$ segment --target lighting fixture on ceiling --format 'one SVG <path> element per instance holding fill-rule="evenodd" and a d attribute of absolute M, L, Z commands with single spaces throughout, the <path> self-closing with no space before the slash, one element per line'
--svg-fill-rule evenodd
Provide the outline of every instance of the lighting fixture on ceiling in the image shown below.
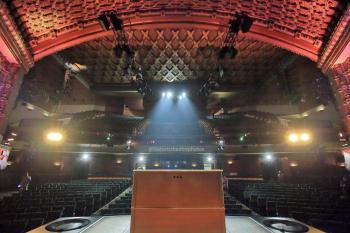
<path fill-rule="evenodd" d="M 108 19 L 106 14 L 101 14 L 103 15 L 100 15 L 97 19 L 99 22 L 104 31 L 108 31 L 110 27 L 110 23 Z"/>
<path fill-rule="evenodd" d="M 119 31 L 122 30 L 123 26 L 123 21 L 117 17 L 118 16 L 114 13 L 112 14 L 110 14 L 110 21 L 112 24 L 115 31 Z"/>

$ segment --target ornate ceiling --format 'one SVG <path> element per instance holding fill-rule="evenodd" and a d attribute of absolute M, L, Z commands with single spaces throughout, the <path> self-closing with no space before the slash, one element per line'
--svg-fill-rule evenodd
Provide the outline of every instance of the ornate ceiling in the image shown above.
<path fill-rule="evenodd" d="M 94 39 L 111 34 L 111 32 L 104 32 L 96 21 L 97 17 L 107 10 L 116 10 L 127 26 L 127 30 L 138 29 L 163 28 L 172 28 L 179 25 L 184 28 L 193 28 L 193 24 L 202 29 L 225 31 L 230 17 L 237 12 L 243 12 L 256 20 L 248 36 L 282 47 L 315 60 L 317 60 L 324 45 L 331 33 L 334 25 L 339 18 L 344 7 L 339 3 L 346 1 L 328 0 L 225 0 L 175 0 L 171 1 L 157 0 L 128 0 L 124 1 L 116 0 L 35 0 L 13 0 L 8 2 L 9 9 L 17 24 L 23 37 L 27 42 L 35 60 L 51 54 L 60 50 Z"/>
<path fill-rule="evenodd" d="M 208 78 L 210 73 L 218 75 L 218 66 L 223 67 L 223 80 L 236 85 L 252 84 L 257 79 L 261 79 L 286 56 L 291 56 L 290 52 L 260 41 L 239 36 L 235 45 L 238 50 L 238 55 L 233 59 L 226 58 L 219 62 L 217 58 L 218 47 L 221 45 L 226 34 L 223 32 L 195 29 L 175 29 L 155 30 L 146 30 L 128 31 L 128 42 L 135 51 L 135 66 L 141 69 L 146 77 L 155 81 L 165 81 L 169 82 L 199 79 L 203 80 Z M 69 62 L 82 64 L 87 66 L 87 69 L 81 73 L 83 77 L 94 83 L 102 84 L 111 83 L 129 83 L 131 79 L 130 73 L 128 70 L 129 59 L 125 55 L 118 59 L 113 50 L 115 43 L 113 36 L 109 36 L 78 45 L 60 52 L 60 55 L 65 57 Z"/>

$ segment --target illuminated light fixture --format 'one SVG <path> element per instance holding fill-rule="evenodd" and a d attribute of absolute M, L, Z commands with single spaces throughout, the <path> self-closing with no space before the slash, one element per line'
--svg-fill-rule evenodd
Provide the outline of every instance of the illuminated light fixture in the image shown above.
<path fill-rule="evenodd" d="M 83 155 L 82 153 L 81 160 L 84 161 L 88 161 L 90 159 L 90 155 L 88 153 L 84 153 Z"/>
<path fill-rule="evenodd" d="M 213 162 L 213 157 L 212 156 L 208 156 L 207 159 L 208 162 Z"/>
<path fill-rule="evenodd" d="M 317 111 L 321 111 L 325 110 L 325 106 L 323 105 L 321 105 L 317 107 Z"/>
<path fill-rule="evenodd" d="M 181 95 L 179 96 L 178 97 L 179 101 L 180 100 L 184 97 Z"/>
<path fill-rule="evenodd" d="M 273 155 L 270 153 L 265 153 L 264 160 L 268 162 L 271 162 L 273 159 Z"/>
<path fill-rule="evenodd" d="M 122 164 L 123 163 L 122 159 L 117 159 L 116 162 L 118 164 Z"/>
<path fill-rule="evenodd" d="M 47 135 L 47 140 L 51 141 L 52 142 L 58 142 L 62 141 L 63 137 L 63 134 L 60 132 L 49 132 Z"/>
<path fill-rule="evenodd" d="M 144 156 L 139 156 L 138 159 L 139 162 L 144 162 L 145 158 Z"/>
<path fill-rule="evenodd" d="M 187 95 L 187 93 L 186 92 L 182 92 L 182 97 L 186 97 Z"/>
<path fill-rule="evenodd" d="M 18 135 L 14 132 L 12 132 L 11 135 L 15 137 Z"/>
<path fill-rule="evenodd" d="M 343 133 L 341 132 L 339 132 L 339 137 L 343 137 Z"/>
<path fill-rule="evenodd" d="M 228 159 L 227 164 L 232 165 L 233 164 L 233 160 L 229 160 Z"/>
<path fill-rule="evenodd" d="M 178 168 L 178 165 L 176 164 L 175 163 L 174 168 Z"/>
<path fill-rule="evenodd" d="M 12 138 L 8 138 L 7 141 L 10 141 L 8 142 L 13 141 L 16 139 Z"/>
<path fill-rule="evenodd" d="M 162 97 L 165 97 L 166 95 L 166 93 L 164 92 L 162 92 Z"/>
<path fill-rule="evenodd" d="M 154 162 L 154 167 L 159 167 L 160 165 L 157 161 L 155 164 Z"/>
<path fill-rule="evenodd" d="M 31 111 L 34 110 L 35 107 L 32 105 L 27 103 L 26 106 L 27 109 Z"/>
<path fill-rule="evenodd" d="M 311 137 L 309 133 L 304 132 L 304 134 L 303 132 L 300 136 L 300 140 L 304 142 L 306 142 L 310 141 Z"/>
<path fill-rule="evenodd" d="M 344 162 L 341 162 L 336 164 L 341 167 L 345 167 L 346 166 Z"/>
<path fill-rule="evenodd" d="M 299 141 L 299 137 L 298 134 L 294 133 L 290 133 L 288 136 L 288 141 L 294 143 Z"/>
<path fill-rule="evenodd" d="M 297 167 L 298 165 L 299 164 L 295 162 L 291 162 L 293 163 L 290 163 L 290 167 Z"/>
<path fill-rule="evenodd" d="M 193 164 L 190 166 L 195 167 L 198 165 L 196 163 L 191 163 Z"/>
<path fill-rule="evenodd" d="M 306 117 L 310 115 L 306 112 L 301 115 L 304 117 Z"/>
<path fill-rule="evenodd" d="M 53 165 L 59 167 L 57 166 L 61 166 L 61 162 L 54 162 Z"/>
<path fill-rule="evenodd" d="M 128 139 L 126 143 L 128 143 L 126 144 L 130 146 L 132 143 L 133 142 L 129 139 L 129 141 Z"/>
<path fill-rule="evenodd" d="M 167 93 L 167 98 L 171 98 L 173 95 L 173 93 L 169 91 Z"/>

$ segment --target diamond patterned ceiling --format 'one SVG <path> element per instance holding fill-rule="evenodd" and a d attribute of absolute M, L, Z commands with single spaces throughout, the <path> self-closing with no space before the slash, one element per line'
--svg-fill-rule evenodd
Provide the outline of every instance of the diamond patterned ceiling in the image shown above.
<path fill-rule="evenodd" d="M 105 11 L 115 10 L 129 26 L 126 30 L 152 28 L 170 28 L 180 23 L 184 25 L 199 25 L 203 28 L 224 31 L 228 21 L 234 13 L 241 12 L 247 14 L 255 20 L 251 35 L 255 38 L 263 39 L 271 43 L 304 55 L 316 60 L 336 23 L 340 16 L 345 4 L 341 4 L 342 0 L 212 0 L 175 0 L 171 1 L 157 0 L 74 0 L 13 0 L 6 1 L 17 24 L 24 38 L 27 42 L 36 60 L 62 49 L 102 36 L 103 32 L 96 19 Z"/>
<path fill-rule="evenodd" d="M 135 51 L 135 62 L 137 67 L 141 69 L 146 77 L 155 81 L 176 82 L 187 80 L 207 79 L 210 73 L 216 74 L 219 66 L 223 68 L 224 72 L 223 79 L 233 84 L 241 85 L 252 84 L 256 79 L 264 78 L 267 73 L 286 56 L 291 56 L 290 52 L 260 41 L 239 36 L 235 46 L 239 51 L 237 56 L 233 59 L 226 58 L 219 62 L 217 58 L 217 52 L 226 34 L 224 32 L 196 29 L 162 29 L 152 30 L 141 30 L 129 31 L 127 35 L 129 43 Z M 117 58 L 112 50 L 115 45 L 115 39 L 111 36 L 107 36 L 102 38 L 78 45 L 60 52 L 60 54 L 66 57 L 70 62 L 88 66 L 86 70 L 82 72 L 82 75 L 94 83 L 104 84 L 109 83 L 117 84 L 122 83 L 130 83 L 131 77 L 128 72 L 128 59 L 124 56 L 121 58 Z"/>

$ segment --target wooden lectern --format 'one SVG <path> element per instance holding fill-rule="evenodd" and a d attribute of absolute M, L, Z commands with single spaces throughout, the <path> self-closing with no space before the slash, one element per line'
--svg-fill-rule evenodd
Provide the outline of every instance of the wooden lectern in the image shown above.
<path fill-rule="evenodd" d="M 225 233 L 225 214 L 222 181 L 222 170 L 216 170 L 201 171 L 197 170 L 135 170 L 134 175 L 132 204 L 131 215 L 131 233 Z"/>

